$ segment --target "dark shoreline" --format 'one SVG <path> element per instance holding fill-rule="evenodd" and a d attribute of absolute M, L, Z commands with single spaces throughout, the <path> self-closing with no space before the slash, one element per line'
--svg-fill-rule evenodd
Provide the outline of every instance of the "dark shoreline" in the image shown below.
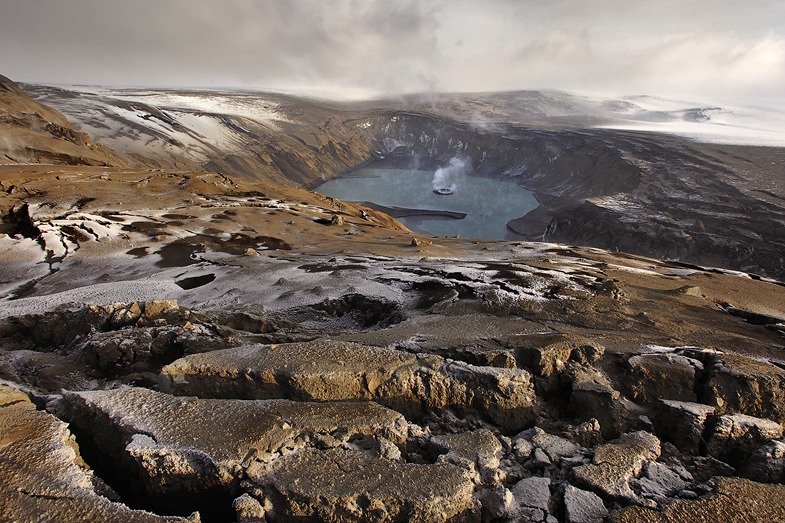
<path fill-rule="evenodd" d="M 456 219 L 464 219 L 467 215 L 467 213 L 452 211 L 423 209 L 407 208 L 381 205 L 371 202 L 364 201 L 362 202 L 355 202 L 378 211 L 383 212 L 394 218 L 410 217 L 415 216 L 442 217 Z"/>

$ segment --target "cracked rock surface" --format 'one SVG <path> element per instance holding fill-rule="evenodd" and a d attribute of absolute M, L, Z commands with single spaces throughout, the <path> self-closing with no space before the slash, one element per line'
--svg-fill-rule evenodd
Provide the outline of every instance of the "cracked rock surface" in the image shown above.
<path fill-rule="evenodd" d="M 410 521 L 437 522 L 468 518 L 475 508 L 473 498 L 474 484 L 466 472 L 451 464 L 407 464 L 373 457 L 363 452 L 335 448 L 322 451 L 308 450 L 286 456 L 276 463 L 268 473 L 250 473 L 246 487 L 253 496 L 258 498 L 261 505 L 272 507 L 263 515 L 271 521 L 311 518 L 322 520 L 344 520 L 393 522 L 405 518 Z"/>
<path fill-rule="evenodd" d="M 133 510 L 124 504 L 110 500 L 105 495 L 110 489 L 97 478 L 82 460 L 76 443 L 66 424 L 49 414 L 38 410 L 25 393 L 9 385 L 0 383 L 0 473 L 3 479 L 0 483 L 0 513 L 7 521 L 40 521 L 42 516 L 48 521 L 100 521 L 149 523 L 187 521 L 200 522 L 199 514 L 195 514 L 188 518 L 164 517 L 142 510 Z"/>
<path fill-rule="evenodd" d="M 412 415 L 426 409 L 462 408 L 471 410 L 509 431 L 522 430 L 536 415 L 534 390 L 529 373 L 522 369 L 479 367 L 430 355 L 420 357 L 396 350 L 365 346 L 354 343 L 324 341 L 301 344 L 245 347 L 189 356 L 162 368 L 162 389 L 179 394 L 214 394 L 218 397 L 263 398 L 286 398 L 322 401 L 360 399 L 372 400 L 395 407 Z"/>

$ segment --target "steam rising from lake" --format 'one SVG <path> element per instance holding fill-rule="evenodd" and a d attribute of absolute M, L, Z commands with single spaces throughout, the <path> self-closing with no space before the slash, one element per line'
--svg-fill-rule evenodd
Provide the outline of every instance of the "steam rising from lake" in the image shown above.
<path fill-rule="evenodd" d="M 465 159 L 458 157 L 452 157 L 447 166 L 439 167 L 434 173 L 432 185 L 434 191 L 440 191 L 450 193 L 455 192 L 457 185 L 455 182 L 456 177 L 467 172 L 469 165 Z"/>
<path fill-rule="evenodd" d="M 402 212 L 395 213 L 403 224 L 414 231 L 439 236 L 460 236 L 464 238 L 500 240 L 521 238 L 506 227 L 507 223 L 526 214 L 539 205 L 533 194 L 512 180 L 497 179 L 475 175 L 471 171 L 469 162 L 460 158 L 453 158 L 448 165 L 434 171 L 407 169 L 393 169 L 371 166 L 360 169 L 346 176 L 329 181 L 316 188 L 317 192 L 347 201 L 372 203 Z M 449 196 L 434 194 L 435 189 L 458 189 Z"/>

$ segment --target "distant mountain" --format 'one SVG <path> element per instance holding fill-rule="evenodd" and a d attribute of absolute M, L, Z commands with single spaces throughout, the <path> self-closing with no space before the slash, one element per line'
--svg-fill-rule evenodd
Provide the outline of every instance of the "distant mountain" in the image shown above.
<path fill-rule="evenodd" d="M 207 170 L 291 186 L 296 185 L 315 186 L 325 177 L 330 178 L 368 161 L 374 129 L 367 127 L 368 119 L 348 106 L 319 104 L 308 100 L 277 94 L 229 91 L 122 89 L 83 87 L 56 87 L 25 84 L 24 88 L 39 101 L 60 110 L 86 132 L 121 155 L 130 166 L 142 167 Z"/>
<path fill-rule="evenodd" d="M 4 76 L 0 76 L 0 164 L 33 163 L 45 163 L 79 165 L 95 165 L 122 166 L 126 163 L 106 147 L 96 143 L 85 133 L 75 131 L 66 117 L 58 111 L 42 104 L 33 99 L 15 83 Z"/>
<path fill-rule="evenodd" d="M 26 143 L 34 145 L 35 162 L 87 163 L 85 148 L 59 158 L 37 144 L 45 131 L 49 147 L 77 147 L 60 135 L 89 142 L 88 138 L 69 129 L 61 114 L 41 107 L 43 103 L 64 113 L 78 129 L 112 150 L 130 167 L 215 172 L 285 187 L 316 189 L 320 184 L 371 163 L 382 161 L 386 167 L 434 170 L 458 157 L 469 161 L 472 175 L 512 181 L 535 194 L 539 207 L 507 222 L 507 238 L 583 245 L 705 265 L 711 265 L 785 278 L 784 182 L 780 175 L 784 147 L 757 147 L 785 142 L 785 119 L 780 112 L 726 107 L 706 102 L 672 100 L 648 96 L 604 98 L 551 90 L 492 93 L 444 93 L 355 102 L 341 102 L 276 93 L 217 90 L 107 88 L 91 86 L 59 87 L 21 84 L 38 103 L 36 110 L 17 111 L 33 121 L 14 129 L 16 133 L 39 132 Z M 14 102 L 36 103 L 13 86 Z M 60 124 L 48 124 L 45 116 L 31 117 L 29 113 L 58 115 Z M 27 147 L 5 156 L 19 161 Z"/>

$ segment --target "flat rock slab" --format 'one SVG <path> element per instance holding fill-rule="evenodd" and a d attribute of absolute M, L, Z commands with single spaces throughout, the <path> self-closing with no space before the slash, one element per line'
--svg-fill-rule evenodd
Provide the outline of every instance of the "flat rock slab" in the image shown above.
<path fill-rule="evenodd" d="M 242 461 L 252 448 L 258 452 L 275 452 L 285 443 L 302 434 L 332 433 L 342 431 L 354 434 L 380 435 L 396 442 L 403 442 L 406 438 L 408 425 L 401 414 L 369 402 L 314 403 L 283 400 L 261 400 L 253 401 L 210 399 L 172 396 L 142 388 L 124 388 L 115 390 L 66 393 L 65 398 L 69 418 L 78 423 L 94 419 L 108 424 L 111 430 L 118 431 L 130 440 L 133 435 L 145 435 L 153 439 L 157 444 L 180 448 L 192 448 L 209 454 L 214 460 L 232 464 Z"/>
<path fill-rule="evenodd" d="M 344 443 L 354 436 L 381 437 L 396 443 L 404 443 L 408 433 L 408 424 L 400 414 L 370 402 L 301 403 L 284 400 L 230 400 L 175 397 L 141 388 L 128 388 L 103 391 L 65 393 L 62 409 L 64 416 L 119 468 L 124 470 L 132 489 L 143 490 L 153 502 L 167 510 L 177 511 L 191 503 L 196 503 L 207 494 L 228 495 L 235 491 L 245 468 L 251 463 L 273 460 L 284 453 L 315 444 L 326 446 Z"/>
<path fill-rule="evenodd" d="M 536 415 L 534 387 L 529 373 L 521 369 L 479 367 L 434 356 L 419 356 L 396 350 L 338 341 L 323 341 L 276 345 L 256 345 L 187 356 L 163 368 L 160 377 L 161 390 L 177 394 L 197 394 L 202 397 L 275 398 L 324 401 L 364 399 L 376 401 L 407 414 L 416 416 L 428 410 L 455 408 L 473 411 L 505 430 L 515 431 L 530 425 Z"/>
<path fill-rule="evenodd" d="M 785 486 L 763 484 L 739 478 L 718 478 L 716 492 L 694 501 L 679 500 L 665 507 L 662 511 L 636 506 L 614 512 L 611 516 L 612 523 L 681 523 L 685 522 L 710 523 L 721 521 L 725 523 L 768 523 L 776 521 L 782 521 L 785 514 Z"/>
<path fill-rule="evenodd" d="M 602 523 L 608 514 L 608 510 L 603 503 L 602 499 L 594 493 L 580 489 L 568 484 L 566 487 L 564 495 L 565 519 L 566 523 Z"/>
<path fill-rule="evenodd" d="M 250 492 L 265 508 L 266 520 L 283 522 L 308 520 L 331 521 L 367 521 L 382 522 L 406 521 L 427 523 L 456 520 L 476 510 L 472 495 L 475 487 L 467 472 L 451 464 L 420 465 L 400 463 L 376 458 L 364 452 L 341 449 L 316 450 L 310 449 L 286 456 L 277 462 L 271 470 L 260 475 L 249 474 Z"/>
<path fill-rule="evenodd" d="M 160 384 L 163 390 L 182 395 L 191 394 L 203 397 L 260 399 L 287 398 L 324 401 L 354 399 L 372 399 L 381 384 L 390 381 L 396 372 L 417 362 L 417 356 L 400 351 L 343 342 L 315 342 L 275 345 L 254 345 L 191 355 L 180 359 L 162 369 Z"/>
<path fill-rule="evenodd" d="M 193 514 L 190 518 L 164 517 L 140 510 L 133 510 L 123 504 L 111 501 L 95 492 L 93 474 L 82 462 L 76 444 L 65 423 L 45 412 L 38 411 L 26 395 L 13 387 L 0 384 L 0 486 L 0 518 L 4 521 L 43 521 L 42 514 L 46 521 L 144 523 L 187 521 L 199 522 L 199 514 Z"/>
<path fill-rule="evenodd" d="M 576 484 L 583 486 L 602 495 L 607 498 L 625 501 L 634 501 L 637 497 L 630 485 L 630 481 L 640 473 L 647 462 L 656 460 L 660 456 L 661 448 L 659 438 L 643 431 L 623 434 L 619 439 L 597 448 L 592 463 L 576 467 L 573 471 Z"/>

